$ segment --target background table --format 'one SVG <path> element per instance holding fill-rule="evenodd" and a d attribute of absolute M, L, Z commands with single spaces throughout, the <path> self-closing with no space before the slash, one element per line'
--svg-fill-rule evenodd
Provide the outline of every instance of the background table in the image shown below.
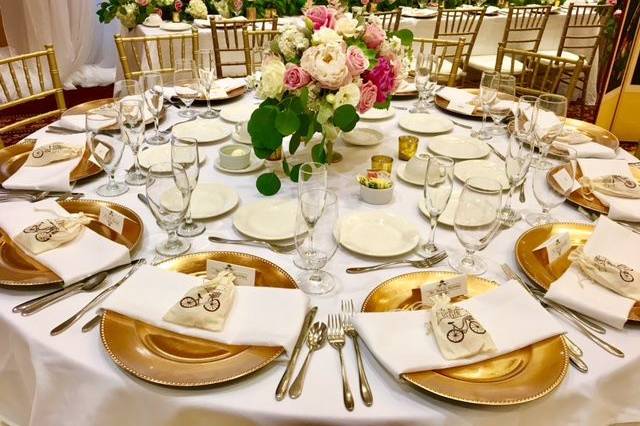
<path fill-rule="evenodd" d="M 284 362 L 279 361 L 249 377 L 230 384 L 204 389 L 172 389 L 147 383 L 125 373 L 114 364 L 103 349 L 97 328 L 86 335 L 79 330 L 90 315 L 59 336 L 51 337 L 49 331 L 91 299 L 91 294 L 77 295 L 27 318 L 11 313 L 11 307 L 33 296 L 34 292 L 2 289 L 0 294 L 0 418 L 19 425 L 121 425 L 152 426 L 179 425 L 352 424 L 365 426 L 386 424 L 527 425 L 605 424 L 640 420 L 640 328 L 633 324 L 620 331 L 609 330 L 605 338 L 626 352 L 623 360 L 603 351 L 566 324 L 570 337 L 583 348 L 591 371 L 585 376 L 570 367 L 566 378 L 554 392 L 534 402 L 511 407 L 484 407 L 458 404 L 438 399 L 399 382 L 382 368 L 365 349 L 365 365 L 374 396 L 373 407 L 364 407 L 357 390 L 357 371 L 351 341 L 346 346 L 345 356 L 350 383 L 356 400 L 355 411 L 350 413 L 343 407 L 338 356 L 335 350 L 326 347 L 315 355 L 307 376 L 304 392 L 299 399 L 277 402 L 274 398 L 275 388 L 285 368 Z M 339 194 L 340 214 L 346 216 L 356 211 L 379 210 L 401 215 L 417 225 L 423 238 L 428 236 L 428 223 L 417 208 L 422 189 L 397 179 L 393 202 L 383 206 L 367 205 L 359 199 L 355 176 L 368 167 L 370 155 L 380 153 L 393 154 L 397 170 L 397 137 L 404 132 L 397 125 L 398 117 L 409 112 L 399 110 L 395 118 L 380 122 L 361 122 L 359 126 L 378 128 L 385 134 L 385 142 L 377 147 L 364 148 L 345 146 L 341 141 L 335 148 L 345 156 L 343 161 L 330 167 L 329 186 Z M 327 267 L 340 284 L 329 296 L 312 297 L 311 304 L 320 306 L 316 319 L 325 321 L 327 314 L 338 312 L 341 299 L 352 298 L 359 308 L 370 290 L 386 279 L 416 270 L 402 267 L 358 275 L 347 275 L 344 268 L 375 262 L 340 248 Z M 248 252 L 273 261 L 295 277 L 301 272 L 292 263 L 293 256 L 275 254 L 265 249 L 215 244 L 206 241 L 207 234 L 235 237 L 230 214 L 206 222 L 207 232 L 192 240 L 192 251 L 229 250 Z M 257 173 L 245 175 L 225 175 L 214 169 L 213 162 L 224 142 L 201 146 L 207 158 L 202 168 L 200 182 L 223 182 L 239 191 L 242 206 L 263 198 L 254 187 Z M 514 244 L 518 236 L 529 228 L 525 222 L 520 222 L 511 229 L 503 229 L 481 254 L 489 263 L 488 279 L 505 282 L 499 264 L 506 262 L 515 268 Z M 131 207 L 144 219 L 144 237 L 136 256 L 154 257 L 154 246 L 165 237 L 148 210 L 135 196 L 144 187 L 132 187 L 128 193 L 108 200 Z M 444 226 L 438 229 L 437 243 L 451 253 L 463 250 L 452 229 Z M 553 212 L 561 221 L 585 221 L 572 206 L 562 205 Z M 107 179 L 103 176 L 78 185 L 75 190 L 86 192 L 86 199 L 96 199 L 95 189 Z M 514 206 L 532 211 L 539 208 L 528 183 L 526 205 L 514 200 Z M 296 197 L 296 186 L 285 180 L 278 197 Z M 170 107 L 161 128 L 178 119 L 175 109 Z M 237 101 L 255 109 L 256 100 L 250 93 Z M 489 141 L 502 151 L 506 148 L 506 137 Z M 61 138 L 39 130 L 32 137 Z M 467 136 L 468 130 L 456 127 L 453 134 Z M 436 266 L 433 270 L 450 270 L 446 261 Z M 430 138 L 421 136 L 421 152 Z M 130 166 L 131 157 L 124 159 L 123 170 Z M 411 101 L 394 102 L 393 105 L 410 105 Z M 492 153 L 491 161 L 500 162 Z M 302 158 L 307 150 L 296 155 Z"/>

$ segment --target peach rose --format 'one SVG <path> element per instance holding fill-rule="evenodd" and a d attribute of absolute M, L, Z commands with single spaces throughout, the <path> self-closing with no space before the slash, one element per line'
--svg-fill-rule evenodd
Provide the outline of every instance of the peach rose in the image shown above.
<path fill-rule="evenodd" d="M 364 54 L 361 49 L 355 46 L 351 46 L 347 49 L 346 58 L 346 63 L 350 73 L 353 76 L 357 76 L 366 70 L 369 66 L 369 60 Z"/>
<path fill-rule="evenodd" d="M 377 88 L 373 82 L 369 81 L 361 86 L 360 94 L 360 98 L 357 109 L 360 114 L 364 113 L 373 107 L 376 102 L 377 96 Z"/>

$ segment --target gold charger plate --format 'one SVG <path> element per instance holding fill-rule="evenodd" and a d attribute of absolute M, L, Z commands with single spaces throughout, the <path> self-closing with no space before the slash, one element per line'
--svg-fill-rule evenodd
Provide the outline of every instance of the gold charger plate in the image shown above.
<path fill-rule="evenodd" d="M 470 115 L 455 111 L 448 110 L 449 101 L 441 97 L 436 94 L 434 102 L 437 107 L 447 113 L 470 119 L 474 119 L 481 120 L 483 117 L 483 113 L 476 108 Z M 506 100 L 517 101 L 519 98 L 502 93 L 501 92 L 500 97 L 501 100 Z M 478 97 L 480 90 L 476 88 L 467 88 L 465 89 L 460 89 L 474 95 Z"/>
<path fill-rule="evenodd" d="M 568 366 L 568 357 L 563 339 L 557 336 L 504 355 L 488 360 L 465 366 L 438 370 L 401 374 L 402 379 L 423 390 L 451 400 L 483 405 L 513 405 L 535 400 L 550 392 L 560 384 L 566 374 Z M 367 296 L 362 308 L 362 312 L 380 312 L 409 307 L 412 303 L 420 301 L 419 291 L 414 291 L 426 282 L 450 278 L 459 274 L 452 272 L 429 271 L 404 274 L 386 281 L 379 285 Z M 496 284 L 483 278 L 469 276 L 467 281 L 469 298 L 486 293 L 496 288 Z M 461 301 L 464 297 L 456 297 L 453 302 Z"/>
<path fill-rule="evenodd" d="M 594 225 L 577 223 L 554 223 L 534 227 L 522 234 L 516 243 L 515 248 L 516 259 L 520 267 L 533 282 L 545 290 L 549 289 L 550 285 L 560 277 L 569 267 L 571 263 L 568 259 L 569 254 L 574 248 L 584 245 L 590 237 L 594 229 Z M 532 250 L 554 235 L 563 232 L 569 232 L 572 248 L 549 266 L 534 254 Z M 640 323 L 640 302 L 636 302 L 629 313 L 628 320 Z"/>
<path fill-rule="evenodd" d="M 605 205 L 596 197 L 592 195 L 588 197 L 585 197 L 580 187 L 567 196 L 567 201 L 591 211 L 606 215 L 609 213 L 609 207 Z M 548 171 L 547 178 L 547 182 L 556 192 L 561 193 L 562 192 L 555 181 L 552 177 L 561 166 L 557 166 Z M 631 172 L 636 181 L 640 183 L 640 169 L 630 166 Z M 578 163 L 576 170 L 576 180 L 583 176 L 579 164 Z"/>
<path fill-rule="evenodd" d="M 241 87 L 237 88 L 227 92 L 227 97 L 218 99 L 212 99 L 209 101 L 213 103 L 220 102 L 225 102 L 236 98 L 241 96 L 245 94 L 247 90 L 246 85 Z M 206 98 L 200 94 L 196 99 L 196 101 L 201 102 L 206 102 Z"/>
<path fill-rule="evenodd" d="M 114 102 L 113 98 L 105 98 L 103 99 L 94 100 L 79 104 L 72 107 L 67 110 L 62 114 L 63 116 L 72 115 L 81 115 L 91 111 L 95 109 Z M 118 131 L 120 127 L 116 124 L 103 128 L 108 131 Z M 160 114 L 160 119 L 162 119 L 166 113 L 164 107 Z M 153 117 L 145 121 L 146 125 L 153 123 Z"/>
<path fill-rule="evenodd" d="M 225 383 L 248 375 L 264 367 L 276 359 L 285 350 L 280 347 L 273 347 L 228 345 L 178 334 L 158 328 L 107 310 L 102 317 L 101 328 L 101 336 L 103 344 L 109 355 L 117 365 L 134 376 L 153 383 L 178 387 L 194 387 Z M 206 276 L 206 260 L 212 259 L 257 269 L 255 286 L 298 288 L 294 280 L 289 274 L 276 265 L 262 258 L 245 253 L 233 252 L 206 252 L 180 256 L 161 262 L 156 266 L 169 270 L 199 276 Z"/>
<path fill-rule="evenodd" d="M 99 234 L 111 240 L 124 245 L 131 251 L 135 249 L 143 234 L 143 223 L 141 218 L 133 211 L 119 204 L 104 201 L 90 200 L 70 200 L 60 201 L 59 205 L 70 213 L 84 212 L 92 220 L 87 226 Z M 62 280 L 57 275 L 28 255 L 14 244 L 2 230 L 0 230 L 0 285 L 16 287 L 29 287 L 47 285 L 62 285 Z M 123 233 L 119 234 L 109 228 L 98 221 L 99 213 L 102 206 L 108 207 L 124 215 L 129 219 L 124 221 Z"/>
<path fill-rule="evenodd" d="M 0 183 L 2 183 L 16 172 L 24 163 L 27 159 L 29 154 L 33 149 L 36 141 L 19 143 L 2 149 L 0 149 Z M 73 182 L 99 174 L 103 170 L 100 166 L 90 160 L 91 150 L 86 146 L 83 156 L 80 162 L 70 174 L 70 181 Z"/>

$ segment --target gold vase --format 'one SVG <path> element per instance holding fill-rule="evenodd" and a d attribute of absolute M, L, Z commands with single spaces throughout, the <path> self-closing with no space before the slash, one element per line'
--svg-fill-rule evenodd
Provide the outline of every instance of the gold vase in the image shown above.
<path fill-rule="evenodd" d="M 265 10 L 265 18 L 273 18 L 278 16 L 277 11 L 275 8 L 268 8 L 266 9 Z"/>
<path fill-rule="evenodd" d="M 254 7 L 247 7 L 246 10 L 246 16 L 248 20 L 256 20 L 257 18 L 257 9 Z"/>
<path fill-rule="evenodd" d="M 177 23 L 181 21 L 180 16 L 180 12 L 175 11 L 173 12 L 172 13 L 172 22 L 173 22 Z"/>

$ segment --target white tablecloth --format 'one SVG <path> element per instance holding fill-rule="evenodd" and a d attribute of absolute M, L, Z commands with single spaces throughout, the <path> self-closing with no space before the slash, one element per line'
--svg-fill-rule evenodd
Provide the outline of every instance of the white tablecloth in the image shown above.
<path fill-rule="evenodd" d="M 640 420 L 640 328 L 628 325 L 623 331 L 607 330 L 606 339 L 623 350 L 626 356 L 623 360 L 606 353 L 568 325 L 569 336 L 583 348 L 590 371 L 585 375 L 570 367 L 566 378 L 554 392 L 534 402 L 512 407 L 480 407 L 455 404 L 434 398 L 399 382 L 387 372 L 364 349 L 365 365 L 374 396 L 374 406 L 365 408 L 358 395 L 356 366 L 351 341 L 347 344 L 345 354 L 349 379 L 357 403 L 354 412 L 347 412 L 343 405 L 337 352 L 327 346 L 314 356 L 307 376 L 304 391 L 300 399 L 277 402 L 274 398 L 275 388 L 285 368 L 284 363 L 279 362 L 237 382 L 209 389 L 186 390 L 172 389 L 150 384 L 126 374 L 113 363 L 102 346 L 97 329 L 85 335 L 79 328 L 90 316 L 60 335 L 51 338 L 49 330 L 94 297 L 89 294 L 76 295 L 27 318 L 11 313 L 11 307 L 34 296 L 34 292 L 0 289 L 0 418 L 18 425 L 90 425 L 97 426 L 116 425 L 155 426 L 182 425 L 349 424 L 366 426 L 387 424 L 526 425 L 597 425 Z M 371 155 L 381 153 L 393 155 L 397 166 L 397 136 L 403 132 L 397 126 L 397 117 L 408 112 L 398 110 L 398 116 L 384 122 L 359 124 L 381 129 L 385 135 L 384 144 L 369 148 L 348 147 L 340 142 L 337 147 L 346 160 L 331 166 L 329 185 L 339 193 L 340 215 L 345 216 L 355 211 L 377 209 L 400 214 L 417 225 L 423 238 L 428 236 L 428 222 L 417 209 L 422 190 L 397 179 L 393 203 L 383 206 L 370 206 L 359 200 L 355 175 L 366 168 Z M 416 270 L 402 267 L 358 275 L 347 275 L 344 268 L 375 262 L 340 248 L 327 267 L 339 282 L 338 288 L 328 296 L 312 298 L 311 304 L 320 306 L 316 319 L 326 321 L 327 314 L 338 312 L 341 299 L 353 299 L 358 308 L 372 288 L 388 278 Z M 208 232 L 192 240 L 192 251 L 231 250 L 250 252 L 275 262 L 295 277 L 301 272 L 293 265 L 292 256 L 275 254 L 265 249 L 208 243 L 206 234 L 236 237 L 229 214 L 206 222 Z M 223 175 L 213 168 L 213 160 L 224 143 L 202 146 L 207 158 L 201 170 L 201 182 L 222 182 L 237 188 L 243 205 L 263 198 L 254 187 L 257 173 L 246 175 Z M 503 282 L 500 264 L 505 262 L 517 269 L 512 251 L 517 237 L 529 228 L 524 221 L 509 229 L 504 229 L 482 253 L 490 266 L 486 278 Z M 154 257 L 153 246 L 165 237 L 148 210 L 135 197 L 143 188 L 137 187 L 111 200 L 132 207 L 145 221 L 145 233 L 138 256 Z M 451 253 L 462 251 L 452 229 L 441 226 L 435 240 Z M 572 206 L 562 205 L 552 212 L 562 221 L 584 221 Z M 76 190 L 85 192 L 88 198 L 96 198 L 95 189 L 106 180 L 102 177 L 77 185 Z M 514 200 L 515 208 L 539 210 L 529 184 L 525 206 Z M 295 197 L 296 189 L 293 183 L 285 181 L 278 197 Z M 177 119 L 175 109 L 170 109 L 162 126 Z M 255 101 L 250 93 L 239 101 L 253 108 Z M 504 148 L 506 140 L 498 137 L 492 144 Z M 453 134 L 466 135 L 468 130 L 456 127 Z M 447 263 L 442 262 L 434 270 L 449 270 Z M 430 138 L 420 137 L 422 150 Z M 53 137 L 40 131 L 32 137 Z M 408 105 L 413 101 L 394 102 L 395 105 Z M 130 158 L 125 158 L 123 168 L 129 167 Z"/>

